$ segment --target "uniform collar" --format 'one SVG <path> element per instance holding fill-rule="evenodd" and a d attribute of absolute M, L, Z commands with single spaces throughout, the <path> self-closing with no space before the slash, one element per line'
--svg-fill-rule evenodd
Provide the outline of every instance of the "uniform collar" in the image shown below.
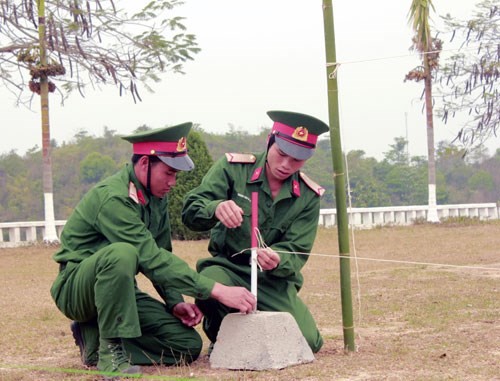
<path fill-rule="evenodd" d="M 265 182 L 267 185 L 267 180 L 265 177 L 266 160 L 267 156 L 266 152 L 259 155 L 256 155 L 257 159 L 250 173 L 247 181 L 249 184 L 261 182 Z M 286 198 L 293 196 L 296 197 L 300 197 L 301 194 L 300 189 L 299 173 L 298 171 L 293 174 L 284 182 L 279 195 L 278 195 L 277 199 Z M 287 192 L 285 194 L 282 192 Z"/>
<path fill-rule="evenodd" d="M 247 180 L 247 182 L 251 184 L 252 183 L 263 182 L 265 177 L 265 171 L 266 155 L 265 153 L 255 154 L 256 158 L 256 162 L 254 164 Z"/>
<path fill-rule="evenodd" d="M 145 189 L 137 178 L 135 174 L 134 167 L 132 164 L 127 164 L 127 167 L 129 175 L 129 196 L 135 203 L 143 205 L 147 205 L 150 201 L 150 195 Z"/>

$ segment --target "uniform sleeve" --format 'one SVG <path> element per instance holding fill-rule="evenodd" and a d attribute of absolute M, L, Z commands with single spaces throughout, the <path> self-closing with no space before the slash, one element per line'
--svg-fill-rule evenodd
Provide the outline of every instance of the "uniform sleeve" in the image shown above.
<path fill-rule="evenodd" d="M 232 185 L 232 179 L 228 171 L 226 158 L 222 158 L 214 164 L 204 177 L 200 185 L 189 192 L 184 199 L 182 213 L 182 222 L 189 228 L 194 231 L 207 231 L 213 228 L 217 224 L 218 220 L 215 216 L 215 211 L 219 203 L 228 199 L 228 192 Z"/>
<path fill-rule="evenodd" d="M 101 203 L 101 207 L 96 215 L 95 226 L 110 242 L 124 242 L 133 245 L 139 251 L 139 269 L 161 290 L 173 290 L 172 295 L 178 300 L 164 300 L 169 306 L 179 300 L 179 293 L 202 299 L 208 298 L 214 285 L 214 281 L 202 276 L 188 266 L 186 262 L 172 253 L 158 246 L 155 240 L 139 216 L 140 214 L 136 208 L 137 207 L 130 199 L 125 197 L 114 196 Z M 162 298 L 169 298 L 168 294 L 163 292 Z"/>
<path fill-rule="evenodd" d="M 170 223 L 168 217 L 168 213 L 163 213 L 160 221 L 158 225 L 161 229 L 154 234 L 153 235 L 158 246 L 172 253 L 171 230 Z M 166 288 L 159 284 L 153 283 L 156 290 L 165 302 L 169 311 L 177 304 L 184 301 L 183 295 L 173 288 Z M 157 205 L 158 210 L 163 210 L 167 208 L 167 205 Z"/>
<path fill-rule="evenodd" d="M 184 301 L 183 295 L 176 290 L 172 288 L 165 288 L 158 284 L 154 284 L 154 287 L 160 296 L 165 302 L 168 311 L 172 311 L 172 310 L 175 305 Z"/>
<path fill-rule="evenodd" d="M 298 218 L 294 219 L 285 232 L 284 235 L 280 241 L 270 246 L 279 253 L 281 259 L 279 266 L 270 272 L 274 276 L 283 278 L 295 275 L 300 276 L 300 271 L 307 261 L 317 233 L 320 205 L 320 198 L 315 196 L 304 206 Z"/>

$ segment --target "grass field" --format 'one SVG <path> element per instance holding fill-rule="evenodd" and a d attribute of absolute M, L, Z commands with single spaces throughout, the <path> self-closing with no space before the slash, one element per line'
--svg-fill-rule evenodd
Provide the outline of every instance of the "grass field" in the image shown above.
<path fill-rule="evenodd" d="M 189 366 L 171 367 L 144 367 L 144 379 L 261 380 L 500 380 L 500 226 L 498 222 L 484 223 L 468 221 L 458 223 L 426 224 L 397 228 L 384 228 L 354 232 L 350 248 L 351 256 L 359 259 L 351 261 L 351 273 L 356 347 L 356 352 L 345 352 L 342 329 L 337 231 L 333 229 L 320 229 L 313 254 L 304 269 L 305 283 L 301 295 L 310 308 L 325 339 L 325 344 L 313 363 L 269 371 L 237 371 L 211 369 L 206 353 L 207 341 L 201 358 Z M 16 249 L 0 249 L 0 380 L 98 380 L 95 369 L 83 367 L 69 330 L 69 321 L 56 309 L 49 295 L 49 288 L 58 270 L 51 258 L 55 248 L 34 246 Z M 206 255 L 207 241 L 176 242 L 173 250 L 193 266 L 197 259 Z M 144 290 L 155 293 L 147 280 L 140 276 L 139 283 Z"/>

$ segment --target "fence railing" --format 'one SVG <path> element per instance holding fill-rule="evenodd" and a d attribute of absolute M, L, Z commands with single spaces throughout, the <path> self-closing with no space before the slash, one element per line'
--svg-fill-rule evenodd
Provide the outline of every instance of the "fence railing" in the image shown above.
<path fill-rule="evenodd" d="M 348 208 L 349 225 L 355 228 L 360 228 L 369 229 L 377 226 L 398 225 L 408 225 L 412 224 L 417 220 L 425 221 L 427 219 L 428 207 L 424 205 L 417 206 L 403 206 L 363 208 Z M 481 220 L 486 220 L 499 219 L 500 209 L 496 203 L 484 203 L 480 204 L 437 205 L 437 211 L 439 219 L 443 219 L 453 217 L 462 217 L 477 218 Z M 320 209 L 319 225 L 326 227 L 336 226 L 337 216 L 336 209 Z"/>
<path fill-rule="evenodd" d="M 404 225 L 413 224 L 415 220 L 426 220 L 428 208 L 425 204 L 420 206 L 381 207 L 367 208 L 348 208 L 349 225 L 354 228 L 367 229 L 379 226 Z M 35 243 L 43 240 L 45 228 L 44 221 L 35 221 L 33 222 L 14 222 L 0 223 L 0 248 L 16 247 Z M 494 203 L 476 204 L 437 205 L 438 218 L 443 219 L 451 217 L 463 217 L 476 218 L 483 220 L 499 219 L 500 208 Z M 325 227 L 334 227 L 337 223 L 337 216 L 336 209 L 321 209 L 318 224 Z M 59 237 L 66 222 L 65 220 L 55 220 L 56 230 Z"/>
<path fill-rule="evenodd" d="M 42 241 L 45 234 L 45 221 L 31 221 L 29 222 L 14 222 L 0 223 L 0 248 L 15 247 L 32 244 L 39 241 Z M 57 234 L 60 237 L 61 232 L 67 220 L 56 220 L 55 222 Z"/>

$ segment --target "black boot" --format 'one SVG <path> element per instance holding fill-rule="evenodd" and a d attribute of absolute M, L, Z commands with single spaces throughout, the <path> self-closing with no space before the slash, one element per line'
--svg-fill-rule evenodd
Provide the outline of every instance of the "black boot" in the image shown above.
<path fill-rule="evenodd" d="M 99 339 L 98 332 L 96 326 L 96 333 L 92 333 L 91 338 L 90 337 L 86 340 L 84 339 L 85 335 L 82 332 L 84 328 L 81 326 L 86 324 L 73 321 L 70 326 L 73 336 L 76 345 L 79 347 L 80 351 L 81 359 L 84 365 L 89 366 L 96 366 L 98 362 L 98 353 Z"/>

